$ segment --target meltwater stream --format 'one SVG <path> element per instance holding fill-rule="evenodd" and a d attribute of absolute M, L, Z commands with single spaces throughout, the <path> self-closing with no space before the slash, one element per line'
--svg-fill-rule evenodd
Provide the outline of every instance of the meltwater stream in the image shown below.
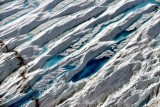
<path fill-rule="evenodd" d="M 62 59 L 63 61 L 64 56 L 58 55 L 56 55 L 47 60 L 44 66 L 42 67 L 45 69 L 47 69 L 53 66 L 57 63 L 61 61 Z"/>

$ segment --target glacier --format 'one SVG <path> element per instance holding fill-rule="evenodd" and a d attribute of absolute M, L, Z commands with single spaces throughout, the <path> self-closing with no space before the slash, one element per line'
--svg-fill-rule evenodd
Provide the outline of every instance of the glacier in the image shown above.
<path fill-rule="evenodd" d="M 0 107 L 160 107 L 160 0 L 1 0 L 0 3 Z"/>

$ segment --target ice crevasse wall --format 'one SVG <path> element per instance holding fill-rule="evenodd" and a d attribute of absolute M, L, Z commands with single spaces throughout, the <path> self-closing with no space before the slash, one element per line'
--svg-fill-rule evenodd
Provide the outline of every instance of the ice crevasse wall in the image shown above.
<path fill-rule="evenodd" d="M 160 105 L 160 0 L 1 0 L 0 3 L 0 107 L 159 107 Z"/>

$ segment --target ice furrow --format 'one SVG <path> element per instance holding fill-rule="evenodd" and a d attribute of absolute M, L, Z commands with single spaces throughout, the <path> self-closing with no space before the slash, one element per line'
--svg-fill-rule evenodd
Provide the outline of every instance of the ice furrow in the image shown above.
<path fill-rule="evenodd" d="M 0 106 L 5 107 L 19 107 L 23 106 L 28 107 L 116 107 L 146 107 L 153 106 L 158 107 L 160 99 L 159 100 L 160 92 L 159 90 L 160 84 L 159 78 L 160 74 L 159 70 L 160 68 L 160 43 L 159 45 L 160 39 L 160 4 L 159 0 L 74 0 L 6 0 L 1 0 L 0 5 L 0 57 Z"/>

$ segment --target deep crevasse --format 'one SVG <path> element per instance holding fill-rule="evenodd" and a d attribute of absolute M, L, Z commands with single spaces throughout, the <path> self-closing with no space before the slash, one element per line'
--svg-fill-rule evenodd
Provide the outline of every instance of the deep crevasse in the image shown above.
<path fill-rule="evenodd" d="M 0 91 L 0 106 L 9 107 L 18 107 L 22 106 L 31 107 L 86 107 L 95 107 L 99 106 L 106 107 L 137 107 L 148 106 L 158 107 L 160 104 L 160 94 L 159 89 L 160 83 L 159 79 L 160 73 L 160 49 L 159 45 L 160 25 L 160 4 L 158 0 L 90 0 L 35 0 L 2 0 L 0 3 L 0 19 L 1 23 L 0 28 Z"/>

